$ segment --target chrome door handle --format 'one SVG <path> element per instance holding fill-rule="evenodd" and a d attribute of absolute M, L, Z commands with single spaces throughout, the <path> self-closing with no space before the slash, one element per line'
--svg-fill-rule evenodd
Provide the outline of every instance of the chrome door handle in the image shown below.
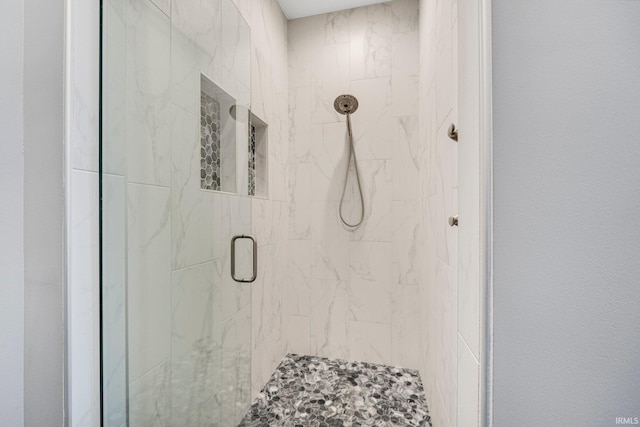
<path fill-rule="evenodd" d="M 237 282 L 244 283 L 251 283 L 255 281 L 257 277 L 257 243 L 254 237 L 250 235 L 237 235 L 232 238 L 231 243 L 231 275 L 233 280 Z M 253 270 L 252 275 L 249 279 L 245 279 L 237 278 L 235 274 L 236 270 L 235 254 L 236 250 L 236 241 L 239 239 L 248 239 L 252 241 L 253 259 Z"/>

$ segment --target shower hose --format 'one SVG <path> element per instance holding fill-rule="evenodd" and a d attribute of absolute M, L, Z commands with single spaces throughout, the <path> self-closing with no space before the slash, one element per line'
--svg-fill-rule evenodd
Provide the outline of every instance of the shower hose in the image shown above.
<path fill-rule="evenodd" d="M 355 151 L 350 117 L 350 113 L 346 112 L 346 117 L 348 134 L 349 144 L 349 155 L 347 164 L 343 189 L 339 207 L 339 215 L 343 224 L 348 227 L 354 229 L 358 228 L 363 222 L 365 211 L 362 188 L 360 180 L 360 176 Z M 344 218 L 343 211 L 344 201 L 348 182 L 350 165 L 352 157 L 354 165 L 361 207 L 360 218 L 356 223 L 350 223 Z"/>

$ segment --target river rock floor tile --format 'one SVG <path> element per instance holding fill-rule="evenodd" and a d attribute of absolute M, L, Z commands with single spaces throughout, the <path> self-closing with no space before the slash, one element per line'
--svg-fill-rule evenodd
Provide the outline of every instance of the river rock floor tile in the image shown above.
<path fill-rule="evenodd" d="M 267 426 L 318 427 L 342 426 L 346 427 L 365 426 L 432 426 L 419 371 L 376 364 L 289 354 L 282 361 L 255 400 L 239 427 Z"/>

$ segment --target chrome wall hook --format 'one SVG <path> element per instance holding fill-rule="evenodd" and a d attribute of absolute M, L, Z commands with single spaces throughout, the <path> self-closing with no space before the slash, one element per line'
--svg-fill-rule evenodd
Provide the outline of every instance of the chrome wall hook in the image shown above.
<path fill-rule="evenodd" d="M 455 125 L 455 124 L 451 123 L 448 129 L 448 137 L 453 140 L 457 142 L 458 140 L 458 130 Z"/>

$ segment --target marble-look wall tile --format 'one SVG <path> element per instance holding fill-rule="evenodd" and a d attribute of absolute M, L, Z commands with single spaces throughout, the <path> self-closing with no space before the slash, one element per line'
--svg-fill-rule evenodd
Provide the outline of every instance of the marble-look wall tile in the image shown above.
<path fill-rule="evenodd" d="M 389 260 L 392 256 L 392 244 L 387 242 L 350 242 L 349 246 L 350 260 L 349 295 L 349 307 L 352 319 L 359 321 L 385 323 L 391 323 L 391 267 Z"/>
<path fill-rule="evenodd" d="M 349 274 L 349 263 L 348 259 L 349 251 L 349 235 L 341 225 L 338 218 L 338 203 L 330 203 L 314 202 L 312 205 L 312 233 L 314 244 L 314 260 L 311 270 L 311 278 L 316 279 L 339 280 L 348 280 Z"/>
<path fill-rule="evenodd" d="M 287 353 L 307 355 L 311 352 L 310 335 L 310 318 L 305 316 L 289 316 L 287 323 Z"/>
<path fill-rule="evenodd" d="M 313 165 L 306 163 L 290 163 L 289 184 L 289 208 L 288 237 L 291 239 L 310 239 L 311 235 L 311 211 L 312 207 L 311 202 L 312 198 L 311 191 L 311 172 Z"/>
<path fill-rule="evenodd" d="M 392 93 L 393 101 L 392 114 L 394 117 L 401 116 L 414 115 L 418 111 L 419 77 L 419 57 L 414 53 L 418 51 L 419 40 L 418 31 L 392 35 Z"/>
<path fill-rule="evenodd" d="M 425 166 L 421 163 L 424 146 L 420 142 L 419 133 L 418 116 L 407 116 L 394 119 L 396 132 L 393 147 L 392 173 L 393 195 L 393 201 L 405 201 L 418 200 L 420 196 L 420 168 Z"/>
<path fill-rule="evenodd" d="M 221 0 L 215 0 L 202 3 L 192 0 L 172 2 L 171 27 L 171 101 L 177 105 L 196 115 L 200 114 L 200 83 L 202 73 L 211 81 L 218 82 L 222 81 L 221 50 Z"/>
<path fill-rule="evenodd" d="M 359 164 L 365 207 L 365 219 L 361 226 L 350 234 L 351 240 L 370 241 L 380 241 L 391 242 L 393 229 L 392 220 L 392 189 L 391 162 L 387 160 L 361 160 Z M 352 218 L 358 218 L 360 206 L 356 201 L 358 196 L 354 188 L 352 194 Z"/>
<path fill-rule="evenodd" d="M 68 99 L 68 108 L 71 118 L 69 122 L 70 127 L 68 138 L 72 143 L 70 147 L 71 167 L 75 170 L 98 172 L 99 160 L 99 120 L 100 90 L 98 76 L 100 72 L 100 48 L 99 44 L 100 34 L 100 7 L 93 2 L 74 1 L 68 5 L 73 33 L 71 34 L 69 58 L 69 69 L 67 75 L 67 81 L 70 85 L 70 95 Z"/>
<path fill-rule="evenodd" d="M 68 296 L 71 314 L 69 336 L 70 365 L 73 369 L 70 378 L 70 385 L 74 390 L 72 398 L 73 403 L 71 417 L 73 426 L 80 426 L 99 422 L 100 405 L 99 394 L 95 393 L 100 383 L 99 327 L 100 317 L 98 284 L 100 279 L 99 256 L 100 243 L 99 238 L 99 177 L 98 173 L 79 170 L 74 170 L 71 175 L 71 195 L 70 218 L 71 235 L 69 245 L 71 251 L 69 268 L 70 292 Z"/>
<path fill-rule="evenodd" d="M 171 362 L 167 360 L 161 363 L 143 376 L 131 383 L 129 389 L 129 425 L 138 426 L 168 427 L 172 425 L 171 414 Z"/>
<path fill-rule="evenodd" d="M 103 194 L 102 227 L 102 322 L 103 348 L 102 352 L 103 374 L 103 405 L 104 417 L 108 425 L 121 425 L 126 419 L 127 369 L 126 316 L 126 232 L 126 186 L 124 176 L 102 174 Z"/>
<path fill-rule="evenodd" d="M 314 260 L 313 255 L 314 246 L 312 240 L 288 240 L 288 277 L 285 300 L 284 300 L 287 310 L 290 314 L 302 316 L 308 316 L 310 311 L 310 294 L 311 274 L 312 264 Z"/>
<path fill-rule="evenodd" d="M 216 316 L 219 312 L 216 305 L 221 305 L 219 276 L 215 263 L 210 262 L 172 272 L 171 310 L 172 314 L 171 335 L 171 360 L 172 372 L 171 389 L 172 419 L 173 425 L 183 425 L 196 413 L 202 410 L 211 399 L 220 383 L 221 373 L 221 345 L 220 340 L 222 319 Z M 248 329 L 244 334 L 249 335 Z"/>
<path fill-rule="evenodd" d="M 392 159 L 393 145 L 395 136 L 394 121 L 391 114 L 392 109 L 391 80 L 388 76 L 379 78 L 351 81 L 351 92 L 359 101 L 359 108 L 351 117 L 353 129 L 354 141 L 358 160 L 371 160 Z M 346 121 L 341 117 L 341 122 Z"/>
<path fill-rule="evenodd" d="M 353 10 L 350 19 L 349 43 L 350 47 L 350 76 L 352 80 L 386 76 L 391 76 L 391 43 L 393 14 L 391 8 L 391 3 L 382 3 Z"/>
<path fill-rule="evenodd" d="M 348 336 L 351 343 L 350 348 L 350 358 L 354 360 L 373 363 L 383 363 L 391 359 L 391 325 L 387 324 L 355 321 L 350 321 L 348 328 Z"/>
<path fill-rule="evenodd" d="M 221 337 L 221 382 L 218 386 L 217 400 L 220 402 L 221 418 L 230 425 L 237 425 L 249 408 L 251 400 L 251 338 L 247 331 L 251 329 L 251 307 L 247 306 L 234 314 L 222 324 Z"/>
<path fill-rule="evenodd" d="M 133 0 L 128 3 L 127 52 L 127 125 L 126 133 L 127 141 L 127 173 L 128 181 L 143 184 L 169 186 L 170 179 L 171 137 L 170 84 L 171 80 L 170 49 L 171 24 L 169 18 L 148 0 Z"/>
<path fill-rule="evenodd" d="M 292 162 L 308 162 L 311 158 L 311 135 L 312 131 L 311 120 L 311 89 L 308 85 L 303 87 L 291 88 L 289 94 L 289 119 L 290 123 L 289 130 L 290 152 L 290 158 Z"/>
<path fill-rule="evenodd" d="M 310 61 L 311 71 L 312 90 L 311 95 L 311 116 L 313 124 L 338 122 L 339 116 L 332 105 L 337 95 L 348 93 L 350 84 L 349 71 L 350 56 L 348 43 L 327 45 L 316 48 L 317 52 L 312 56 Z"/>
<path fill-rule="evenodd" d="M 127 6 L 116 0 L 111 0 L 103 3 L 103 72 L 105 77 L 103 81 L 102 102 L 103 115 L 102 120 L 102 139 L 109 142 L 102 144 L 102 169 L 104 173 L 125 175 L 126 163 L 127 90 L 127 29 Z"/>
<path fill-rule="evenodd" d="M 313 279 L 311 283 L 311 299 L 310 342 L 312 354 L 327 357 L 334 357 L 349 359 L 352 344 L 348 335 L 349 315 L 349 306 L 348 281 L 320 280 Z"/>
<path fill-rule="evenodd" d="M 394 0 L 391 4 L 393 16 L 393 30 L 394 34 L 408 32 L 417 31 L 419 28 L 419 0 Z"/>
<path fill-rule="evenodd" d="M 170 282 L 171 248 L 169 200 L 170 192 L 168 188 L 135 184 L 128 184 L 127 190 L 128 224 L 128 326 L 129 380 L 134 381 L 170 357 L 170 312 Z"/>
<path fill-rule="evenodd" d="M 421 283 L 422 276 L 421 266 L 423 261 L 420 257 L 419 248 L 419 242 L 421 238 L 420 215 L 419 203 L 415 201 L 407 201 L 405 202 L 393 201 L 393 258 L 392 279 L 394 283 L 408 284 L 417 285 Z"/>
<path fill-rule="evenodd" d="M 171 0 L 149 0 L 152 1 L 165 15 L 170 16 L 171 14 Z"/>
<path fill-rule="evenodd" d="M 221 225 L 214 216 L 214 193 L 201 190 L 200 174 L 201 150 L 199 127 L 199 117 L 176 106 L 172 106 L 171 141 L 172 162 L 171 185 L 171 204 L 172 266 L 174 270 L 214 259 L 214 244 L 213 239 L 215 225 Z"/>
<path fill-rule="evenodd" d="M 344 178 L 349 159 L 348 154 L 348 145 L 346 126 L 340 122 L 323 125 L 312 125 L 312 132 L 311 151 L 313 159 L 311 173 L 311 201 L 340 201 L 344 185 Z"/>
<path fill-rule="evenodd" d="M 401 285 L 397 284 L 392 286 L 392 326 L 391 333 L 392 363 L 396 366 L 401 366 L 415 369 L 419 369 L 420 365 L 420 346 L 416 345 L 416 339 L 421 336 L 421 323 L 420 310 L 422 309 L 419 295 L 420 289 L 418 286 Z"/>

